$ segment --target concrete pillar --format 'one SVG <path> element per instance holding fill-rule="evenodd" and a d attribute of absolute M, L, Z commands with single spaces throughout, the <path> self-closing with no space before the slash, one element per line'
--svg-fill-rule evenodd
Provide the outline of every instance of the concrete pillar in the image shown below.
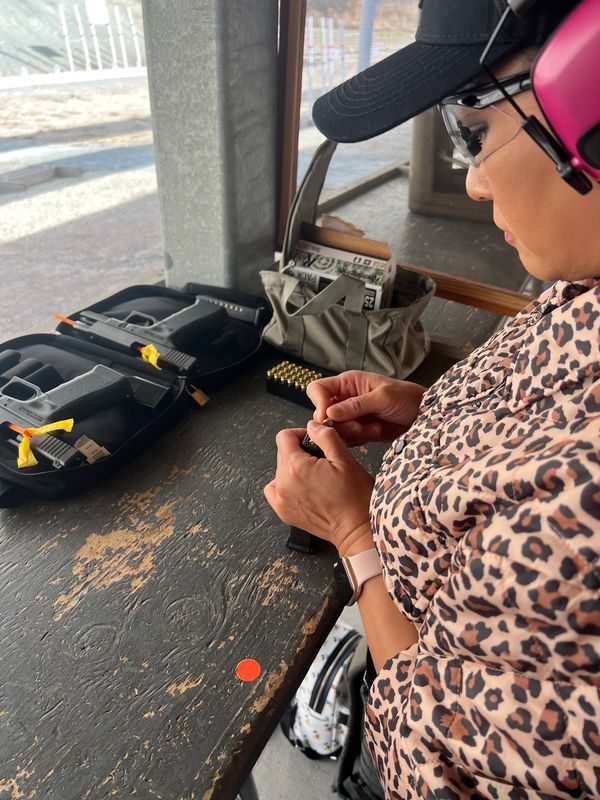
<path fill-rule="evenodd" d="M 189 281 L 253 290 L 259 288 L 258 270 L 272 261 L 276 222 L 276 130 L 277 0 L 142 0 L 150 95 L 167 285 L 177 289 Z"/>

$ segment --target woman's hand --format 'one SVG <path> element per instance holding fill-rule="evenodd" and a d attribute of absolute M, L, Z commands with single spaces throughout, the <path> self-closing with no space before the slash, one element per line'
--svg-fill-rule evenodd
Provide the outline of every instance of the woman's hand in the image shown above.
<path fill-rule="evenodd" d="M 373 547 L 369 517 L 369 505 L 374 481 L 372 477 L 358 464 L 334 429 L 312 421 L 308 425 L 309 436 L 324 451 L 325 457 L 317 459 L 302 450 L 300 444 L 306 432 L 304 429 L 289 429 L 277 433 L 277 467 L 275 479 L 265 487 L 264 492 L 268 502 L 282 521 L 311 533 L 334 544 L 342 556 Z"/>
<path fill-rule="evenodd" d="M 315 406 L 314 419 L 321 421 L 328 417 L 334 422 L 336 430 L 348 446 L 355 446 L 371 441 L 391 442 L 407 430 L 417 417 L 419 406 L 425 387 L 415 383 L 392 379 L 374 373 L 352 370 L 339 375 L 312 381 L 307 388 L 307 394 Z"/>

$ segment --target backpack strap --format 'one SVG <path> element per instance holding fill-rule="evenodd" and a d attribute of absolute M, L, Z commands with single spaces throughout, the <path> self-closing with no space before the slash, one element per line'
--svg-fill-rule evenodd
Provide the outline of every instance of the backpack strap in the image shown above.
<path fill-rule="evenodd" d="M 346 779 L 352 776 L 355 762 L 360 753 L 363 729 L 363 701 L 361 690 L 366 670 L 368 649 L 364 636 L 359 643 L 350 662 L 347 675 L 349 696 L 349 709 L 348 732 L 339 760 L 338 772 L 333 787 L 334 791 L 342 797 L 349 798 L 343 785 Z"/>
<path fill-rule="evenodd" d="M 348 735 L 340 759 L 337 778 L 332 789 L 347 800 L 384 800 L 384 794 L 364 738 L 364 728 L 365 708 L 368 698 L 370 685 L 376 676 L 374 665 L 365 639 L 363 638 L 349 667 L 348 680 L 350 719 L 348 723 Z"/>

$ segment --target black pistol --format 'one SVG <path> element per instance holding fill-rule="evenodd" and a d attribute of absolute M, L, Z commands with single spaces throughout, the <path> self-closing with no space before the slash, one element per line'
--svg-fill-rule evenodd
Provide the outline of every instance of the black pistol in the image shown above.
<path fill-rule="evenodd" d="M 225 309 L 229 318 L 242 321 L 257 327 L 261 327 L 263 320 L 266 315 L 266 308 L 262 306 L 247 306 L 239 302 L 229 301 L 208 295 L 197 295 L 198 298 L 202 300 Z"/>
<path fill-rule="evenodd" d="M 0 426 L 11 424 L 21 428 L 36 428 L 59 420 L 79 417 L 83 418 L 130 399 L 155 409 L 169 391 L 168 387 L 138 377 L 127 377 L 104 365 L 96 365 L 93 369 L 45 393 L 37 385 L 18 377 L 11 378 L 0 390 Z M 34 450 L 49 459 L 56 469 L 67 467 L 82 460 L 82 453 L 52 433 L 34 437 Z"/>
<path fill-rule="evenodd" d="M 193 374 L 198 368 L 198 359 L 178 349 L 179 342 L 193 336 L 200 341 L 205 338 L 210 341 L 221 331 L 227 321 L 227 311 L 201 299 L 160 321 L 149 315 L 140 312 L 132 311 L 123 321 L 101 313 L 87 310 L 81 312 L 73 327 L 83 333 L 92 341 L 108 344 L 130 354 L 137 354 L 142 346 L 153 345 L 159 350 L 159 364 L 184 375 Z"/>

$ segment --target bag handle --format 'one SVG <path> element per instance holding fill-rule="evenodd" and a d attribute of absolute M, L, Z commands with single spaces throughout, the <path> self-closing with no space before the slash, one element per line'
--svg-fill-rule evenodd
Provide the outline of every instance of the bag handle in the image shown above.
<path fill-rule="evenodd" d="M 368 343 L 368 321 L 362 312 L 364 300 L 364 284 L 357 279 L 342 275 L 291 314 L 287 309 L 288 303 L 298 288 L 299 282 L 288 275 L 282 296 L 283 307 L 288 317 L 287 343 L 290 351 L 301 355 L 304 336 L 303 317 L 317 315 L 323 313 L 344 297 L 344 310 L 349 313 L 349 332 L 346 345 L 345 368 L 349 369 L 364 363 L 365 355 Z M 302 223 L 306 222 L 315 223 L 318 211 L 318 201 L 321 194 L 330 162 L 337 146 L 335 142 L 325 140 L 316 150 L 299 189 L 294 198 L 288 217 L 278 270 L 282 272 L 288 263 L 291 252 L 299 238 Z"/>
<path fill-rule="evenodd" d="M 316 150 L 302 182 L 294 198 L 288 216 L 279 267 L 280 272 L 284 269 L 288 262 L 292 250 L 300 236 L 300 229 L 303 222 L 315 223 L 318 209 L 318 202 L 330 162 L 337 145 L 326 139 Z"/>
<path fill-rule="evenodd" d="M 288 304 L 301 285 L 297 278 L 287 275 L 282 294 L 282 306 L 288 318 L 287 343 L 291 353 L 301 354 L 304 335 L 303 317 L 322 314 L 344 297 L 344 312 L 353 312 L 348 315 L 349 327 L 345 356 L 345 369 L 355 368 L 363 363 L 368 342 L 368 322 L 362 311 L 364 299 L 364 285 L 360 280 L 343 274 L 293 312 L 288 310 Z M 302 300 L 303 296 L 299 293 Z"/>
<path fill-rule="evenodd" d="M 341 275 L 294 311 L 289 311 L 287 307 L 289 301 L 301 283 L 296 278 L 287 281 L 282 296 L 283 305 L 287 314 L 292 317 L 312 316 L 322 314 L 345 297 L 344 310 L 350 312 L 359 313 L 363 310 L 364 296 L 364 284 L 358 279 L 345 275 Z"/>

